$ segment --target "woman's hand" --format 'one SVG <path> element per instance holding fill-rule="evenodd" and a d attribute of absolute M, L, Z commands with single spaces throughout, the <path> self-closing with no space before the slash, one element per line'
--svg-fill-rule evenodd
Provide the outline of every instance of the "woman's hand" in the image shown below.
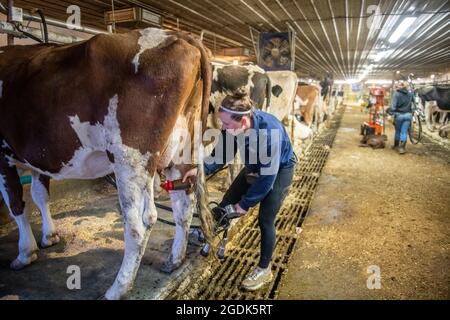
<path fill-rule="evenodd" d="M 240 214 L 240 215 L 244 215 L 248 212 L 246 210 L 242 209 L 238 203 L 234 205 L 236 212 Z"/>
<path fill-rule="evenodd" d="M 187 181 L 186 180 L 190 181 L 193 185 L 194 184 L 196 180 L 198 170 L 197 168 L 193 168 L 186 172 L 182 180 L 183 183 Z"/>

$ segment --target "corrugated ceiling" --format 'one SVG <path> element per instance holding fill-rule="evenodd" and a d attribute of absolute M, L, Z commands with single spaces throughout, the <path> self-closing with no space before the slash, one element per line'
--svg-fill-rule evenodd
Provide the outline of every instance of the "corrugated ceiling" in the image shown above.
<path fill-rule="evenodd" d="M 198 34 L 205 29 L 235 41 L 253 50 L 250 27 L 260 32 L 271 31 L 287 31 L 289 27 L 296 31 L 295 67 L 299 73 L 321 78 L 326 72 L 331 72 L 335 78 L 359 78 L 366 67 L 373 63 L 373 67 L 368 75 L 372 78 L 389 77 L 397 70 L 404 72 L 413 72 L 420 76 L 426 76 L 432 73 L 448 72 L 450 65 L 450 1 L 444 0 L 249 0 L 114 0 L 115 10 L 137 5 L 164 15 L 164 28 L 185 30 Z M 105 29 L 104 12 L 112 9 L 111 0 L 62 1 L 15 0 L 16 5 L 28 9 L 36 7 L 43 8 L 48 16 L 62 20 L 67 18 L 66 8 L 75 3 L 81 7 L 82 25 Z M 417 20 L 413 24 L 396 43 L 392 44 L 387 41 L 403 19 L 410 16 L 416 16 Z M 236 44 L 206 34 L 205 42 L 213 52 L 221 48 L 236 46 Z M 380 52 L 386 52 L 386 56 L 377 61 L 372 60 Z"/>

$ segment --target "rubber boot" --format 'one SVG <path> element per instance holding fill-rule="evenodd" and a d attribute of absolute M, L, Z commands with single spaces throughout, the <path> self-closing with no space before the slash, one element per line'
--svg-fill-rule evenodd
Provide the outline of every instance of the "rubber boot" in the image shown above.
<path fill-rule="evenodd" d="M 405 148 L 406 142 L 400 141 L 398 149 L 399 154 L 404 154 L 406 152 Z"/>
<path fill-rule="evenodd" d="M 394 145 L 392 147 L 393 150 L 396 150 L 398 148 L 399 144 L 399 140 L 395 140 L 394 143 Z"/>

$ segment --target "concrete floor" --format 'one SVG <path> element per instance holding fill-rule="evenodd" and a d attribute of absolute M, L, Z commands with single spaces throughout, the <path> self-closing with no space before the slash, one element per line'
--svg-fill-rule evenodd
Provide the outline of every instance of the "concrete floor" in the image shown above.
<path fill-rule="evenodd" d="M 4 211 L 1 219 L 3 223 L 0 228 L 0 299 L 96 299 L 102 296 L 113 282 L 122 262 L 123 254 L 123 229 L 116 190 L 102 179 L 91 181 L 51 181 L 51 198 L 50 207 L 54 221 L 62 239 L 60 243 L 50 248 L 39 250 L 38 259 L 29 266 L 19 271 L 9 270 L 9 264 L 17 255 L 18 231 L 14 222 L 5 218 Z M 131 299 L 161 299 L 174 286 L 179 285 L 191 268 L 198 268 L 198 264 L 205 263 L 205 259 L 198 254 L 200 247 L 196 237 L 191 235 L 187 253 L 186 261 L 181 268 L 170 275 L 160 272 L 159 269 L 170 252 L 175 228 L 157 221 L 152 231 L 133 289 L 126 298 Z M 41 220 L 38 210 L 30 200 L 29 185 L 24 190 L 26 203 L 31 205 L 28 209 L 33 231 L 38 242 L 41 235 Z M 69 290 L 66 283 L 69 276 L 67 270 L 70 265 L 80 266 L 81 275 L 81 290 Z M 158 209 L 158 216 L 173 222 L 172 213 Z M 200 225 L 199 219 L 194 218 L 193 224 Z M 170 200 L 160 203 L 170 206 Z"/>
<path fill-rule="evenodd" d="M 390 149 L 393 139 L 393 128 L 391 124 L 387 125 L 387 148 L 375 150 L 359 147 L 359 126 L 368 116 L 356 108 L 347 107 L 333 147 L 323 172 L 295 251 L 291 259 L 287 273 L 280 287 L 278 299 L 450 299 L 450 269 L 450 152 L 432 143 L 406 146 L 408 153 L 402 156 Z M 367 284 L 369 276 L 368 270 L 372 265 L 380 268 L 380 289 L 368 289 Z"/>
<path fill-rule="evenodd" d="M 368 117 L 357 108 L 348 107 L 315 194 L 309 215 L 303 225 L 303 230 L 285 276 L 279 288 L 279 299 L 449 299 L 449 295 L 450 185 L 450 153 L 432 143 L 408 147 L 409 153 L 401 157 L 389 148 L 392 141 L 392 126 L 387 126 L 388 144 L 387 149 L 375 150 L 359 147 L 359 125 Z M 9 270 L 9 264 L 17 254 L 17 230 L 13 222 L 0 225 L 0 299 L 95 299 L 101 296 L 113 282 L 122 260 L 123 252 L 123 232 L 116 191 L 102 180 L 86 181 L 52 182 L 50 207 L 63 241 L 52 248 L 40 250 L 38 260 L 22 271 Z M 209 262 L 198 254 L 200 247 L 192 236 L 186 261 L 181 268 L 169 276 L 158 270 L 170 251 L 174 228 L 158 222 L 153 230 L 132 291 L 127 299 L 163 299 L 176 286 L 193 285 L 188 280 L 197 272 L 208 269 Z M 69 275 L 66 270 L 72 264 L 81 268 L 81 290 L 68 290 L 66 283 Z M 379 265 L 381 272 L 381 289 L 367 290 L 368 266 Z M 33 204 L 30 208 L 32 225 L 35 236 L 39 240 L 41 221 Z M 214 179 L 212 199 L 218 199 L 223 179 Z M 158 209 L 160 217 L 171 220 L 171 213 Z M 25 187 L 26 202 L 30 203 L 29 190 Z"/>

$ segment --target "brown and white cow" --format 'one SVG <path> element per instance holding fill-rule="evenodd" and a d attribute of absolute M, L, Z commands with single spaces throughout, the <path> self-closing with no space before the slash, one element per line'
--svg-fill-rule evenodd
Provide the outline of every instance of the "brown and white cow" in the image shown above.
<path fill-rule="evenodd" d="M 305 123 L 309 126 L 313 125 L 313 120 L 315 117 L 316 125 L 318 127 L 321 112 L 321 108 L 320 89 L 318 86 L 312 85 L 299 84 L 296 95 L 295 102 L 295 109 L 300 111 L 300 113 L 303 118 Z"/>
<path fill-rule="evenodd" d="M 31 189 L 33 199 L 39 208 L 43 218 L 43 231 L 42 246 L 47 247 L 59 241 L 56 228 L 51 219 L 48 205 L 49 179 L 95 179 L 114 172 L 117 180 L 119 198 L 123 216 L 125 247 L 123 262 L 114 283 L 105 294 L 108 299 L 120 299 L 132 286 L 151 230 L 156 221 L 157 215 L 153 197 L 153 181 L 156 170 L 171 167 L 165 172 L 173 179 L 182 176 L 189 165 L 170 166 L 174 156 L 181 146 L 174 128 L 187 128 L 191 133 L 195 119 L 206 122 L 212 77 L 207 53 L 200 42 L 185 34 L 150 28 L 118 35 L 98 35 L 86 41 L 68 45 L 53 44 L 0 47 L 0 189 L 7 205 L 19 228 L 19 254 L 10 266 L 18 270 L 36 260 L 38 248 L 24 210 L 23 193 L 18 174 L 18 168 L 31 169 L 33 178 Z M 181 216 L 176 217 L 179 255 L 168 260 L 173 264 L 179 264 L 180 256 L 184 256 L 182 238 L 186 237 L 192 215 Z M 183 207 L 187 194 L 174 193 L 174 207 Z"/>

